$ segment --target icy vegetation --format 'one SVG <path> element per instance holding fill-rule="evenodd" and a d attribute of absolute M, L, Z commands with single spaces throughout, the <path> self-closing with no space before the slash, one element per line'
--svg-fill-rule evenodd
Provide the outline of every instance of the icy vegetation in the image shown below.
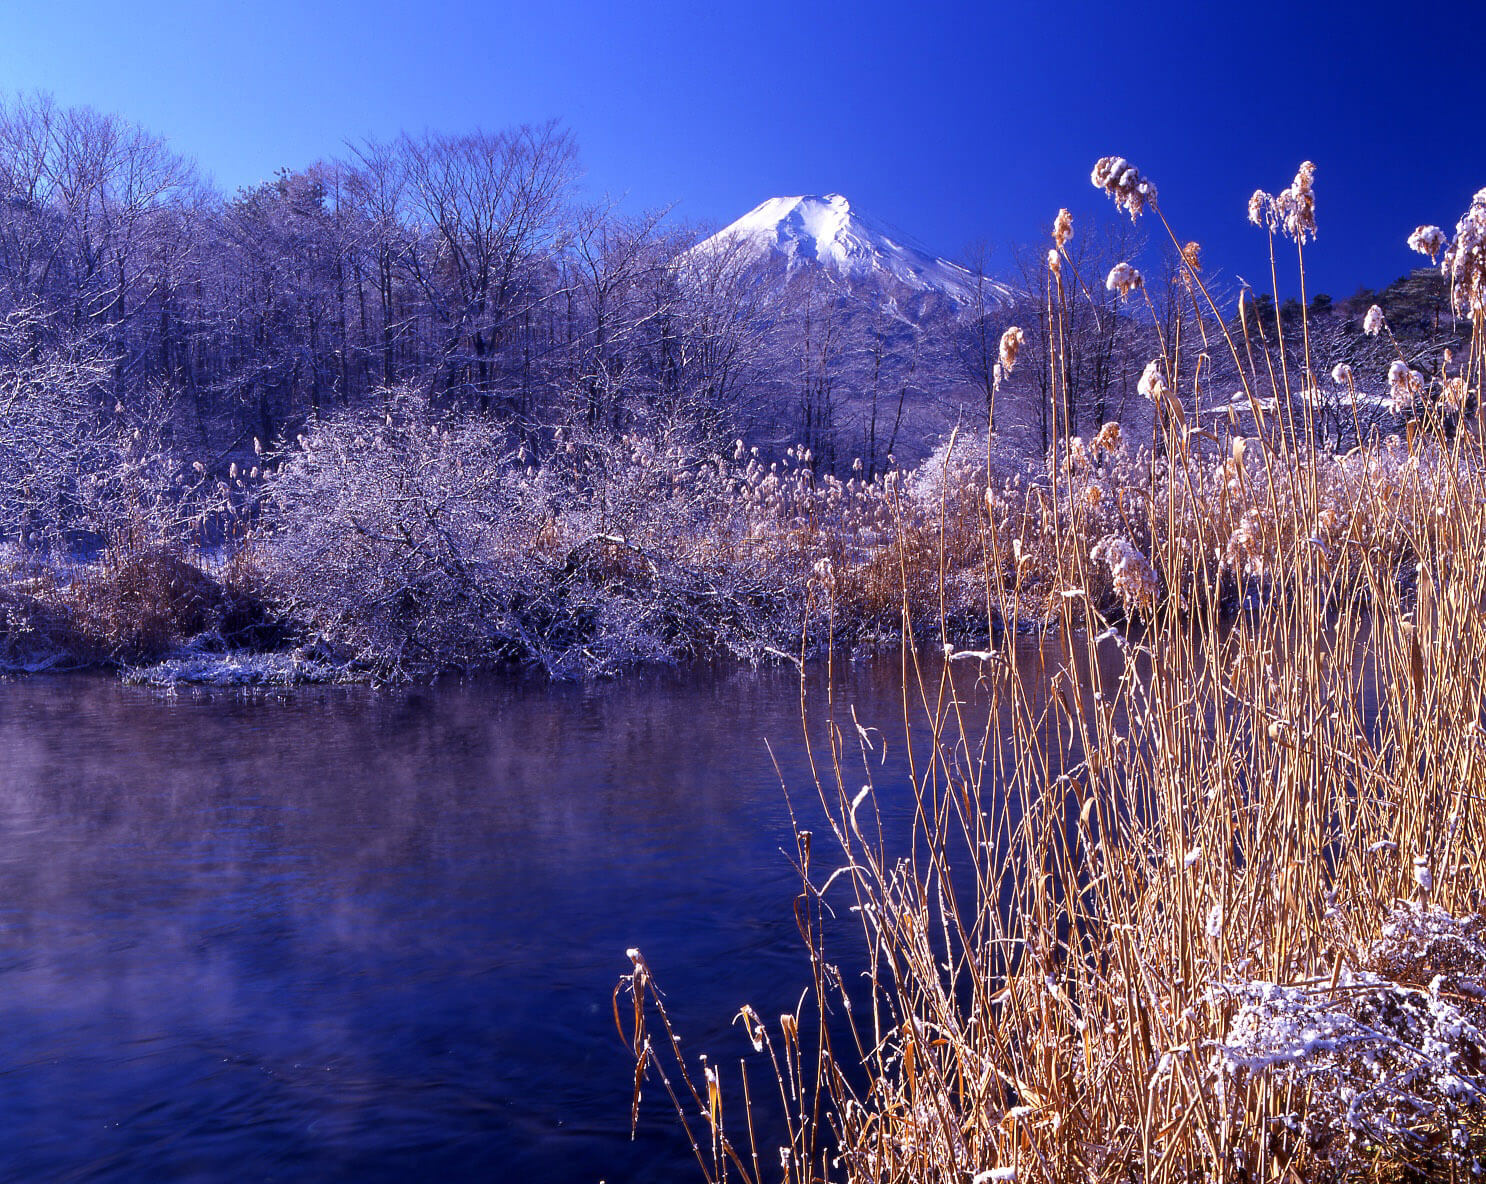
<path fill-rule="evenodd" d="M 707 1179 L 852 1182 L 1377 1182 L 1479 1179 L 1486 1167 L 1486 723 L 1479 673 L 1486 661 L 1486 355 L 1478 256 L 1486 202 L 1479 194 L 1449 240 L 1433 226 L 1399 238 L 1441 262 L 1413 290 L 1430 294 L 1426 315 L 1360 298 L 1347 337 L 1326 333 L 1327 310 L 1242 295 L 1229 314 L 1202 269 L 1198 245 L 1175 238 L 1154 182 L 1123 156 L 1099 160 L 1090 180 L 1133 220 L 1157 214 L 1189 316 L 1130 370 L 1147 412 L 1092 423 L 1067 338 L 1047 363 L 1052 444 L 1042 465 L 1020 472 L 981 439 L 885 486 L 889 505 L 939 511 L 889 535 L 905 614 L 937 610 L 943 631 L 934 652 L 904 647 L 903 726 L 912 779 L 910 800 L 875 783 L 889 741 L 843 703 L 806 704 L 821 731 L 792 852 L 801 885 L 793 909 L 811 985 L 794 1011 L 770 1019 L 742 1002 L 733 1057 L 695 1049 L 674 1026 L 658 968 L 634 949 L 615 992 L 615 1021 L 636 1057 L 632 1115 L 672 1104 Z M 1256 191 L 1249 209 L 1257 231 L 1304 251 L 1318 233 L 1317 169 L 1305 161 L 1277 195 Z M 1033 658 L 955 642 L 950 623 L 977 598 L 987 619 L 1043 633 Z M 1048 315 L 1071 324 L 1071 219 L 1060 213 L 1045 257 Z M 1148 282 L 1117 262 L 1079 292 L 1162 318 Z M 1038 350 L 1035 333 L 1005 331 L 995 354 L 992 394 Z M 764 1127 L 754 1101 L 767 1091 L 783 1100 L 784 1119 Z M 1399 335 L 1401 323 L 1433 323 L 1432 346 Z M 831 589 L 850 587 L 850 563 L 830 567 Z"/>
<path fill-rule="evenodd" d="M 0 597 L 0 660 L 19 670 L 103 662 L 144 669 L 191 647 L 182 677 L 204 652 L 282 652 L 317 646 L 340 674 L 391 680 L 516 664 L 564 677 L 614 674 L 636 664 L 725 656 L 752 662 L 890 642 L 905 635 L 939 640 L 943 619 L 956 643 L 979 644 L 1000 628 L 1039 629 L 1062 618 L 1149 617 L 1163 604 L 1228 607 L 1283 594 L 1284 573 L 1308 552 L 1325 559 L 1339 578 L 1364 560 L 1413 584 L 1411 533 L 1468 497 L 1462 458 L 1424 441 L 1411 450 L 1396 438 L 1345 456 L 1318 453 L 1303 472 L 1274 461 L 1280 438 L 1235 436 L 1227 447 L 1191 439 L 1179 464 L 1109 422 L 1088 440 L 1075 436 L 1042 463 L 973 431 L 951 437 L 916 468 L 842 478 L 820 470 L 805 447 L 768 462 L 740 441 L 720 455 L 683 430 L 662 436 L 555 431 L 540 462 L 484 416 L 431 407 L 420 393 L 391 391 L 383 410 L 328 417 L 233 481 L 180 486 L 152 508 L 137 500 L 130 527 L 149 542 L 66 565 L 14 551 Z M 210 559 L 192 554 L 180 522 L 189 511 L 238 539 Z M 1406 511 L 1379 515 L 1360 508 L 1379 497 Z M 1151 499 L 1154 517 L 1131 516 L 1135 496 Z M 142 469 L 169 469 L 168 461 L 139 452 Z"/>
<path fill-rule="evenodd" d="M 1486 1108 L 1486 927 L 1477 915 L 1459 919 L 1437 909 L 1401 903 L 1356 967 L 1339 963 L 1330 981 L 1295 985 L 1251 980 L 1214 986 L 1212 1000 L 1220 1008 L 1233 1010 L 1226 1037 L 1214 1047 L 1214 1067 L 1223 1076 L 1264 1077 L 1308 1100 L 1308 1105 L 1279 1119 L 1323 1157 L 1361 1162 L 1382 1155 L 1396 1161 L 1422 1163 L 1439 1172 L 1459 1171 L 1473 1178 L 1482 1173 L 1481 1128 Z"/>
<path fill-rule="evenodd" d="M 893 852 L 874 818 L 880 732 L 838 717 L 815 767 L 823 824 L 795 835 L 812 988 L 792 1015 L 737 1014 L 787 1110 L 783 1147 L 761 1148 L 752 1122 L 728 1124 L 726 1099 L 750 1099 L 724 1061 L 690 1062 L 639 950 L 626 977 L 637 1088 L 662 1073 L 709 1179 L 922 1181 L 1427 1180 L 1478 1175 L 1486 1141 L 1481 1099 L 1486 750 L 1479 671 L 1486 666 L 1486 190 L 1454 225 L 1399 232 L 1431 265 L 1344 303 L 1230 292 L 1168 224 L 1155 182 L 1122 156 L 1100 159 L 1090 179 L 1124 213 L 1169 236 L 1153 260 L 1123 226 L 1097 241 L 1060 210 L 1011 303 L 985 277 L 906 246 L 836 197 L 775 199 L 700 247 L 694 234 L 576 204 L 573 143 L 554 126 L 378 142 L 229 199 L 198 185 L 188 164 L 124 121 L 23 99 L 0 108 L 0 666 L 19 671 L 106 664 L 148 685 L 424 678 L 515 665 L 576 678 L 698 658 L 790 661 L 901 642 L 917 809 L 909 852 Z M 1304 256 L 1318 228 L 1318 171 L 1304 161 L 1286 186 L 1250 199 L 1255 232 Z M 869 973 L 844 975 L 822 934 L 859 924 Z M 1006 660 L 1004 633 L 1044 637 L 1037 671 Z"/>
<path fill-rule="evenodd" d="M 1292 309 L 1246 294 L 1232 311 L 1211 307 L 1194 242 L 1139 270 L 1133 238 L 1078 232 L 1064 209 L 1014 288 L 913 246 L 836 195 L 773 198 L 715 235 L 578 201 L 575 143 L 556 125 L 357 142 L 342 155 L 231 196 L 214 192 L 165 142 L 123 119 L 20 95 L 0 107 L 0 663 L 15 671 L 80 665 L 149 666 L 185 647 L 276 653 L 317 645 L 366 678 L 422 677 L 514 662 L 572 676 L 715 654 L 751 660 L 937 633 L 942 609 L 957 639 L 1044 623 L 1061 610 L 1147 612 L 1164 597 L 1241 602 L 1307 540 L 1334 553 L 1343 539 L 1378 534 L 1387 564 L 1407 558 L 1392 520 L 1353 521 L 1369 481 L 1432 496 L 1455 462 L 1444 445 L 1474 413 L 1462 328 L 1448 312 L 1475 309 L 1482 203 L 1474 202 L 1454 230 L 1420 226 L 1409 239 L 1436 264 L 1384 292 Z M 1313 171 L 1303 167 L 1289 186 L 1255 206 L 1260 225 L 1308 240 L 1316 206 Z M 1125 159 L 1109 157 L 1094 180 L 1134 217 L 1156 201 L 1156 187 Z M 1296 466 L 1274 464 L 1275 449 L 1314 445 L 1320 482 L 1311 502 Z M 1149 498 L 1187 551 L 1162 555 L 1138 500 Z M 1195 377 L 1166 362 L 1167 344 L 1207 342 Z M 1081 556 L 1076 583 L 1060 583 L 1062 551 Z M 1197 511 L 1216 497 L 1216 526 Z"/>
<path fill-rule="evenodd" d="M 360 667 L 382 674 L 424 674 L 510 662 L 536 666 L 558 675 L 612 673 L 628 665 L 723 653 L 753 660 L 776 644 L 793 647 L 806 595 L 805 555 L 749 532 L 750 497 L 776 497 L 781 482 L 763 480 L 757 468 L 701 458 L 677 441 L 566 436 L 547 465 L 523 466 L 501 432 L 479 418 L 428 419 L 413 405 L 379 416 L 349 417 L 321 425 L 272 479 L 266 492 L 274 525 L 263 550 L 264 575 L 288 610 Z"/>
<path fill-rule="evenodd" d="M 344 681 L 348 676 L 348 669 L 343 665 L 299 653 L 260 653 L 240 651 L 215 652 L 182 653 L 151 665 L 126 668 L 123 674 L 124 681 L 130 684 L 166 688 L 182 685 L 199 685 L 223 687 L 283 686 Z"/>

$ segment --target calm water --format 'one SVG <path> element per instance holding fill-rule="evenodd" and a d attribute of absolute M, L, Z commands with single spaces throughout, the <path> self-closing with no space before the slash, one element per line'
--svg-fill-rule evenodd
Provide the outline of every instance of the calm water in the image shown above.
<path fill-rule="evenodd" d="M 489 682 L 395 693 L 339 688 L 270 696 L 185 691 L 173 698 L 95 678 L 30 679 L 0 685 L 0 1180 L 695 1180 L 681 1135 L 652 1090 L 639 1141 L 628 1139 L 630 1061 L 612 1026 L 610 996 L 631 944 L 643 948 L 694 1051 L 739 1055 L 744 1039 L 728 1022 L 744 1000 L 768 1017 L 792 1007 L 808 979 L 790 909 L 795 886 L 785 797 L 764 741 L 772 741 L 786 780 L 807 797 L 797 677 L 781 671 L 640 675 L 596 688 Z M 837 676 L 842 695 L 895 739 L 901 727 L 895 661 L 852 666 Z M 884 797 L 907 798 L 889 771 Z"/>

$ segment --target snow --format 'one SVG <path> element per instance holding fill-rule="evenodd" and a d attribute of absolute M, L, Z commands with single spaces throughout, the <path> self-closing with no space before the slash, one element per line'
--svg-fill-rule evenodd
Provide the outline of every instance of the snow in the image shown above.
<path fill-rule="evenodd" d="M 983 301 L 995 305 L 1011 301 L 1011 289 L 1001 282 L 980 279 L 968 269 L 901 241 L 901 236 L 860 213 L 840 194 L 773 197 L 692 249 L 704 253 L 741 240 L 761 258 L 782 257 L 791 271 L 816 264 L 848 280 L 871 281 L 890 280 L 916 291 L 940 293 L 963 308 Z"/>
<path fill-rule="evenodd" d="M 308 657 L 295 653 L 265 653 L 231 652 L 218 654 L 184 652 L 153 665 L 131 668 L 125 672 L 124 680 L 132 684 L 166 688 L 189 684 L 224 687 L 283 686 L 342 681 L 346 676 L 345 669 L 316 657 Z"/>
<path fill-rule="evenodd" d="M 1226 1038 L 1211 1045 L 1213 1069 L 1229 1076 L 1271 1074 L 1277 1087 L 1311 1086 L 1311 1130 L 1342 1129 L 1363 1153 L 1372 1143 L 1418 1150 L 1426 1128 L 1450 1132 L 1451 1144 L 1434 1149 L 1445 1163 L 1477 1175 L 1482 1169 L 1470 1137 L 1486 1095 L 1481 1069 L 1486 1045 L 1483 972 L 1486 968 L 1482 920 L 1400 902 L 1358 968 L 1342 963 L 1331 982 L 1278 983 L 1258 980 L 1213 984 L 1211 1001 L 1233 1012 Z"/>

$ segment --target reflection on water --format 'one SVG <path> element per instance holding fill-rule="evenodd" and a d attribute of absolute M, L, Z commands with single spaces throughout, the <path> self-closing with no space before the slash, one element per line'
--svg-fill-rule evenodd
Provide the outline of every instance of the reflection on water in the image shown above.
<path fill-rule="evenodd" d="M 764 742 L 767 738 L 791 787 L 808 791 L 795 675 L 779 671 L 641 675 L 596 688 L 496 682 L 386 694 L 338 687 L 256 698 L 217 691 L 168 697 L 85 677 L 0 683 L 0 1179 L 694 1179 L 685 1143 L 657 1104 L 635 1144 L 628 1136 L 629 1061 L 612 1028 L 609 997 L 630 945 L 643 947 L 696 1050 L 736 1051 L 741 1038 L 726 1023 L 745 999 L 769 1016 L 793 1006 L 807 978 L 789 908 L 795 889 L 786 801 Z M 838 670 L 840 695 L 891 733 L 900 717 L 896 659 Z"/>

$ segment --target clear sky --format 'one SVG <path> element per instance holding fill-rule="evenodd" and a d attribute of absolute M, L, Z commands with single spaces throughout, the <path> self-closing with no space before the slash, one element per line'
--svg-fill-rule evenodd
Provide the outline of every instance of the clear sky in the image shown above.
<path fill-rule="evenodd" d="M 1263 5 L 1062 1 L 1054 3 L 883 0 L 737 3 L 565 0 L 304 1 L 9 0 L 0 4 L 0 85 L 124 115 L 165 136 L 228 190 L 338 152 L 346 139 L 428 128 L 451 131 L 559 118 L 577 137 L 590 196 L 622 196 L 628 209 L 675 204 L 676 217 L 723 224 L 771 195 L 835 191 L 939 253 L 959 257 L 973 243 L 1036 242 L 1061 204 L 1071 206 L 1082 227 L 1117 216 L 1086 179 L 1097 156 L 1124 154 L 1154 180 L 1179 236 L 1203 241 L 1205 263 L 1258 283 L 1268 275 L 1263 236 L 1244 221 L 1248 194 L 1286 186 L 1302 158 L 1316 161 L 1320 238 L 1307 257 L 1312 289 L 1347 295 L 1361 282 L 1381 286 L 1419 261 L 1402 243 L 1420 221 L 1452 226 L 1486 176 L 1482 51 L 1486 3 L 1298 3 Z"/>

